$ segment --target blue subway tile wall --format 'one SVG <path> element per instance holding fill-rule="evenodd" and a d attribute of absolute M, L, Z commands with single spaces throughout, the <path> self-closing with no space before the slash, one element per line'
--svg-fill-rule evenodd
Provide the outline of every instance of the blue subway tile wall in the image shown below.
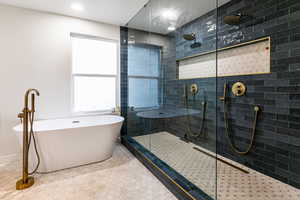
<path fill-rule="evenodd" d="M 128 99 L 128 28 L 124 27 L 121 27 L 120 30 L 120 51 L 121 57 L 120 55 L 121 77 L 121 103 L 121 114 L 125 119 L 124 125 L 123 125 L 121 133 L 123 135 L 127 135 L 127 123 L 128 115 L 127 117 Z"/>
<path fill-rule="evenodd" d="M 165 101 L 169 106 L 183 104 L 178 96 L 182 93 L 183 83 L 198 83 L 201 91 L 206 91 L 209 107 L 211 114 L 208 114 L 207 130 L 209 137 L 207 141 L 203 140 L 197 143 L 207 148 L 212 148 L 214 136 L 217 132 L 217 152 L 222 155 L 291 185 L 300 188 L 300 177 L 299 173 L 300 165 L 300 75 L 300 50 L 300 1 L 282 0 L 233 0 L 218 9 L 218 27 L 217 37 L 210 31 L 214 29 L 212 24 L 216 24 L 216 11 L 211 12 L 182 27 L 175 33 L 176 43 L 176 59 L 204 52 L 214 50 L 217 38 L 217 46 L 219 48 L 257 39 L 263 37 L 270 36 L 272 45 L 271 52 L 271 74 L 265 75 L 239 76 L 213 79 L 215 78 L 197 80 L 181 81 L 175 80 L 175 76 L 166 83 L 167 92 Z M 241 156 L 236 154 L 229 148 L 225 132 L 223 114 L 223 103 L 215 99 L 223 95 L 223 86 L 226 81 L 230 86 L 238 80 L 245 83 L 247 87 L 247 93 L 245 97 L 238 98 L 231 96 L 229 98 L 230 132 L 234 135 L 235 145 L 244 150 L 250 142 L 250 136 L 254 114 L 253 109 L 254 105 L 259 105 L 262 109 L 258 123 L 254 146 L 249 155 Z M 232 15 L 240 12 L 252 15 L 246 19 L 238 26 L 231 26 L 224 23 L 223 18 L 227 15 Z M 198 34 L 203 44 L 201 48 L 193 50 L 189 47 L 188 42 L 182 39 L 182 35 L 193 31 Z M 183 119 L 178 121 L 164 124 L 170 132 L 182 136 L 186 130 Z M 217 115 L 213 114 L 217 109 Z"/>

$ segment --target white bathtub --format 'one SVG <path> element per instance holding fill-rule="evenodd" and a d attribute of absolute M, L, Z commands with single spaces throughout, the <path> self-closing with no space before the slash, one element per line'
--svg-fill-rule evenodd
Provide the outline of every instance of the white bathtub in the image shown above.
<path fill-rule="evenodd" d="M 102 116 L 85 117 L 62 119 L 35 121 L 34 128 L 37 144 L 37 148 L 41 157 L 41 161 L 38 172 L 45 173 L 87 164 L 103 161 L 111 157 L 116 144 L 116 141 L 120 134 L 121 127 L 124 120 L 123 117 L 112 115 L 104 115 Z M 30 149 L 29 156 L 29 169 L 32 171 L 37 162 L 32 142 Z M 13 128 L 17 133 L 20 145 L 22 145 L 22 126 L 21 124 Z"/>

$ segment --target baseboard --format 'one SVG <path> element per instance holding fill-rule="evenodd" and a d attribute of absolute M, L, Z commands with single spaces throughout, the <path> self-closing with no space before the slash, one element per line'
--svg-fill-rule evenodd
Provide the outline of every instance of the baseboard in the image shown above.
<path fill-rule="evenodd" d="M 10 154 L 8 155 L 4 155 L 0 156 L 0 163 L 3 163 L 13 161 L 17 159 L 18 159 L 19 155 L 18 157 L 18 154 Z"/>

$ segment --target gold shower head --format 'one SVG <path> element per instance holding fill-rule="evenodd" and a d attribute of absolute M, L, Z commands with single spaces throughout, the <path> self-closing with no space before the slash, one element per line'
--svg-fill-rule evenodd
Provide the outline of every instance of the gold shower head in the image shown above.
<path fill-rule="evenodd" d="M 224 23 L 230 25 L 239 25 L 241 23 L 241 19 L 242 15 L 240 13 L 239 15 L 235 15 L 225 16 L 224 19 Z"/>
<path fill-rule="evenodd" d="M 187 34 L 183 35 L 183 38 L 188 41 L 191 41 L 196 40 L 196 34 L 194 33 L 190 34 Z"/>

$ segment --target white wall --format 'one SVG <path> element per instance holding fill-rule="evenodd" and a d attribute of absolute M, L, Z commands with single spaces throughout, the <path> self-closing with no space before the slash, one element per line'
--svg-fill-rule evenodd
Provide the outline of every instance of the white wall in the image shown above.
<path fill-rule="evenodd" d="M 112 39 L 119 40 L 120 36 L 119 26 L 109 25 L 63 16 L 12 7 L 0 5 L 0 93 L 1 97 L 0 104 L 0 156 L 12 154 L 19 152 L 19 148 L 16 137 L 12 131 L 12 127 L 19 123 L 16 115 L 23 109 L 23 96 L 25 91 L 29 88 L 36 88 L 40 91 L 41 96 L 37 98 L 37 119 L 57 118 L 70 116 L 70 95 L 71 53 L 70 33 L 72 32 L 97 36 Z"/>

